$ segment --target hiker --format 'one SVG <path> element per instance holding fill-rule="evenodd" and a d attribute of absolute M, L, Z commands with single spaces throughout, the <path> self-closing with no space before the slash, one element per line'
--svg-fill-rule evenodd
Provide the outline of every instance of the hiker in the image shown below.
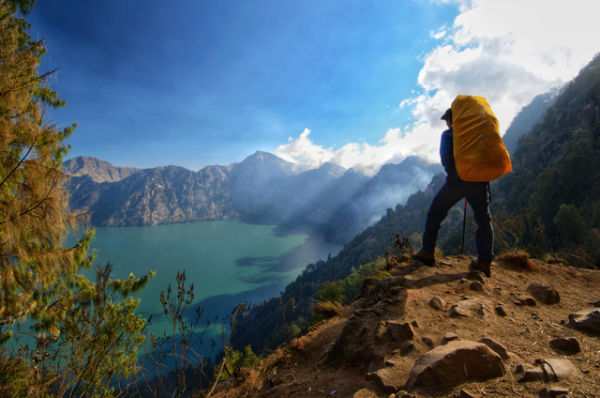
<path fill-rule="evenodd" d="M 446 122 L 448 129 L 442 133 L 440 149 L 441 162 L 445 169 L 447 175 L 446 182 L 434 198 L 428 212 L 423 239 L 422 250 L 412 257 L 429 266 L 435 266 L 434 252 L 439 231 L 441 224 L 450 210 L 460 199 L 465 198 L 473 210 L 476 223 L 478 227 L 476 234 L 476 239 L 478 259 L 470 264 L 470 269 L 482 271 L 487 277 L 491 276 L 490 268 L 492 259 L 493 235 L 489 208 L 490 200 L 490 193 L 489 182 L 468 182 L 461 179 L 456 171 L 453 149 L 453 127 L 452 111 L 450 107 L 440 118 Z"/>

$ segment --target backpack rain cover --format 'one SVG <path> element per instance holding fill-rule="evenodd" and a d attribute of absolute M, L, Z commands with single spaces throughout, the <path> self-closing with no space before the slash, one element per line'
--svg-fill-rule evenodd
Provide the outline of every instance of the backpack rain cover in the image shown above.
<path fill-rule="evenodd" d="M 501 138 L 498 121 L 484 97 L 458 95 L 452 103 L 453 135 L 453 146 L 455 163 L 458 174 L 462 180 L 472 182 L 488 182 L 498 178 L 511 171 L 512 167 L 508 152 Z"/>

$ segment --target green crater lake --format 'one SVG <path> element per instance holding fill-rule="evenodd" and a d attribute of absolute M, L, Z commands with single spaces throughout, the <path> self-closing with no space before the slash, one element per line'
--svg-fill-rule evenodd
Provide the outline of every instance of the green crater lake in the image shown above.
<path fill-rule="evenodd" d="M 159 298 L 161 290 L 166 290 L 168 285 L 176 288 L 175 276 L 178 271 L 186 270 L 186 285 L 194 284 L 194 302 L 203 307 L 205 317 L 226 316 L 238 304 L 245 302 L 255 303 L 261 300 L 276 296 L 309 264 L 336 254 L 340 246 L 328 243 L 320 236 L 311 232 L 296 232 L 282 233 L 273 226 L 248 224 L 236 221 L 211 221 L 193 223 L 135 227 L 96 227 L 96 235 L 90 247 L 96 250 L 95 264 L 105 265 L 109 261 L 113 266 L 113 278 L 125 278 L 131 273 L 139 277 L 154 269 L 157 274 L 137 296 L 141 301 L 137 311 L 145 316 L 153 315 L 152 332 L 161 333 L 169 330 L 163 320 L 162 309 Z M 75 240 L 69 239 L 71 245 Z"/>

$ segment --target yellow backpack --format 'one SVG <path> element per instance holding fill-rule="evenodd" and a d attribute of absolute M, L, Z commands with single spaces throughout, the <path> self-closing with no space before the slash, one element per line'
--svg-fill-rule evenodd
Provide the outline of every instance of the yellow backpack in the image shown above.
<path fill-rule="evenodd" d="M 456 169 L 460 178 L 465 181 L 476 182 L 488 182 L 498 178 L 511 171 L 512 167 L 509 155 L 500 135 L 498 121 L 484 97 L 458 95 L 452 103 L 453 135 L 453 147 Z"/>

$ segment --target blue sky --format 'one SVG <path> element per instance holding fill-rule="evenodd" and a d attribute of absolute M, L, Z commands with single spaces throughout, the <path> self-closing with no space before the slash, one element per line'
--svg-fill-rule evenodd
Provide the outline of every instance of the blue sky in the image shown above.
<path fill-rule="evenodd" d="M 51 84 L 67 102 L 67 107 L 49 114 L 52 120 L 64 126 L 74 121 L 80 125 L 70 140 L 73 155 L 97 156 L 116 165 L 146 167 L 173 164 L 195 169 L 212 164 L 231 164 L 258 150 L 266 150 L 307 167 L 315 167 L 329 160 L 347 167 L 377 168 L 380 164 L 416 153 L 433 159 L 442 127 L 437 116 L 458 92 L 486 96 L 506 129 L 514 114 L 535 95 L 571 78 L 600 48 L 578 48 L 581 38 L 595 32 L 582 31 L 552 48 L 540 48 L 535 30 L 514 17 L 507 7 L 512 0 L 497 1 L 435 0 L 254 0 L 193 1 L 115 0 L 90 1 L 72 0 L 39 0 L 30 18 L 33 36 L 45 38 L 49 51 L 41 69 L 61 68 Z M 593 1 L 572 1 L 577 13 L 597 11 Z M 558 1 L 540 2 L 555 13 L 547 18 L 565 16 Z M 528 45 L 536 48 L 540 56 L 523 57 Z M 488 23 L 504 16 L 505 23 Z M 507 85 L 518 88 L 507 94 Z"/>

